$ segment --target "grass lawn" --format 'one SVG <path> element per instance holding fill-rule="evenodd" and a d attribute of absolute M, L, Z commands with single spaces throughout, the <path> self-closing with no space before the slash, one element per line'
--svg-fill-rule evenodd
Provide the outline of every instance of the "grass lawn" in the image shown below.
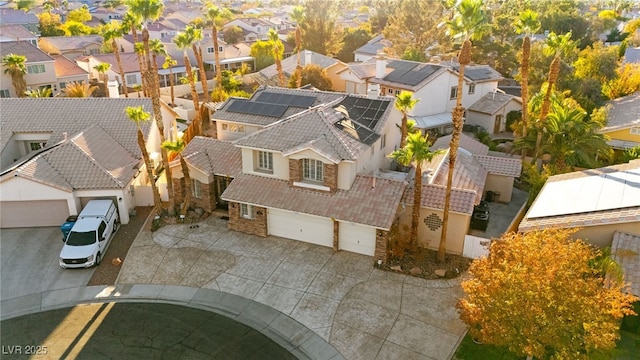
<path fill-rule="evenodd" d="M 525 357 L 519 357 L 503 348 L 491 345 L 477 344 L 472 341 L 471 337 L 467 333 L 457 350 L 454 356 L 453 360 L 520 360 Z M 618 343 L 615 355 L 615 360 L 635 360 L 640 359 L 640 335 L 635 335 L 629 332 L 621 331 L 621 338 Z"/>

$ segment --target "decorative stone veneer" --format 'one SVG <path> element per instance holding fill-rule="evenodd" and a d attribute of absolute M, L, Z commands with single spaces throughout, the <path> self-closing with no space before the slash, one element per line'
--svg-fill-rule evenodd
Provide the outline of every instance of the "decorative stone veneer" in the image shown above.
<path fill-rule="evenodd" d="M 229 218 L 228 225 L 228 229 L 241 232 L 248 234 L 255 235 L 263 237 L 267 237 L 267 209 L 263 207 L 253 206 L 253 219 L 243 218 L 240 214 L 240 204 L 236 202 L 230 202 L 228 210 Z"/>
<path fill-rule="evenodd" d="M 340 251 L 339 250 L 339 226 L 340 224 L 338 220 L 332 219 L 333 223 L 333 248 L 334 252 Z"/>
<path fill-rule="evenodd" d="M 388 245 L 389 231 L 382 230 L 376 229 L 376 243 L 374 255 L 374 261 L 382 260 L 383 263 L 386 263 L 388 259 Z"/>
<path fill-rule="evenodd" d="M 338 188 L 338 164 L 326 164 L 326 162 L 323 166 L 323 185 L 330 188 L 330 192 L 335 193 Z M 303 182 L 302 160 L 289 159 L 289 185 L 294 187 L 293 182 Z M 327 191 L 309 189 L 308 190 L 325 192 Z"/>
<path fill-rule="evenodd" d="M 298 182 L 302 180 L 302 162 L 301 160 L 289 159 L 289 185 L 292 186 L 294 182 Z"/>
<path fill-rule="evenodd" d="M 216 207 L 216 198 L 215 193 L 214 184 L 201 183 L 201 197 L 197 198 L 192 195 L 190 198 L 190 202 L 189 206 L 193 208 L 201 208 L 208 212 L 212 212 Z M 177 179 L 175 178 L 173 179 L 174 191 L 174 195 L 175 201 L 178 206 L 184 201 L 184 178 Z"/>

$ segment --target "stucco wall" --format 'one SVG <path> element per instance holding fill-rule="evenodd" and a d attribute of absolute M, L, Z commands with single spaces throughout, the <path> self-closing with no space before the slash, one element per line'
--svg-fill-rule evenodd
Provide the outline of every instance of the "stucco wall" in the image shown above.
<path fill-rule="evenodd" d="M 573 235 L 573 239 L 581 239 L 591 244 L 601 247 L 610 247 L 612 242 L 614 232 L 618 231 L 625 232 L 639 236 L 640 236 L 640 221 L 634 222 L 602 225 L 583 227 Z"/>
<path fill-rule="evenodd" d="M 606 133 L 611 139 L 627 141 L 631 141 L 640 143 L 640 135 L 631 134 L 631 129 L 629 128 L 625 128 L 627 129 L 623 129 L 615 131 L 608 132 Z"/>
<path fill-rule="evenodd" d="M 447 242 L 446 251 L 453 254 L 462 255 L 464 244 L 464 239 L 469 227 L 471 216 L 464 214 L 450 212 L 447 233 Z M 441 226 L 435 230 L 431 230 L 425 223 L 425 219 L 429 219 L 437 217 L 442 221 L 443 215 L 443 211 L 427 208 L 421 208 L 420 213 L 420 220 L 418 230 L 418 241 L 419 245 L 430 249 L 437 250 L 439 246 L 441 231 Z M 400 213 L 400 230 L 409 236 L 409 231 L 411 224 L 412 206 L 408 206 Z"/>
<path fill-rule="evenodd" d="M 500 194 L 498 198 L 497 197 L 497 202 L 508 203 L 511 201 L 513 189 L 513 183 L 514 179 L 511 177 L 504 176 L 492 174 L 488 174 L 486 179 L 483 196 L 484 197 L 487 191 L 499 192 Z"/>

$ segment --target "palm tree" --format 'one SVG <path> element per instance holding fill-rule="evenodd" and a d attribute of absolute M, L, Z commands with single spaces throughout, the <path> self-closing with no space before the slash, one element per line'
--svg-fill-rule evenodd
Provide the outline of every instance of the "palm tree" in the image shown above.
<path fill-rule="evenodd" d="M 516 34 L 524 34 L 522 49 L 521 67 L 520 71 L 521 83 L 522 113 L 522 135 L 524 138 L 527 134 L 528 120 L 528 105 L 529 95 L 528 79 L 529 65 L 531 45 L 530 36 L 538 31 L 540 27 L 540 23 L 538 20 L 538 13 L 528 9 L 520 13 L 515 23 Z M 524 150 L 522 153 L 522 160 L 523 162 L 526 154 Z"/>
<path fill-rule="evenodd" d="M 150 48 L 152 59 L 152 65 L 153 73 L 157 75 L 158 74 L 158 70 L 157 57 L 159 55 L 166 56 L 167 54 L 164 44 L 158 39 L 153 39 L 151 40 L 150 41 Z"/>
<path fill-rule="evenodd" d="M 220 60 L 220 56 L 218 38 L 218 28 L 224 21 L 232 18 L 232 14 L 226 9 L 217 7 L 216 5 L 209 3 L 206 8 L 205 16 L 211 25 L 212 33 L 212 37 L 214 48 L 216 83 L 216 88 L 218 89 L 222 88 L 222 72 Z"/>
<path fill-rule="evenodd" d="M 453 131 L 450 143 L 449 156 L 449 164 L 447 180 L 447 188 L 445 199 L 442 230 L 437 260 L 444 263 L 446 254 L 446 242 L 453 176 L 459 143 L 464 121 L 463 117 L 465 109 L 462 105 L 462 99 L 464 79 L 464 73 L 465 65 L 469 64 L 471 60 L 471 53 L 472 47 L 471 40 L 479 39 L 488 29 L 488 23 L 483 0 L 458 0 L 452 8 L 453 14 L 451 19 L 445 23 L 447 26 L 447 34 L 453 36 L 455 40 L 462 40 L 462 46 L 458 58 L 459 65 L 458 74 L 458 83 L 456 101 L 456 105 L 452 113 Z"/>
<path fill-rule="evenodd" d="M 551 32 L 548 36 L 543 47 L 544 54 L 548 56 L 553 55 L 554 57 L 550 65 L 549 70 L 545 95 L 542 103 L 539 120 L 535 123 L 539 130 L 534 151 L 533 162 L 537 160 L 540 154 L 540 149 L 542 138 L 542 130 L 544 126 L 551 107 L 551 99 L 550 99 L 553 87 L 558 80 L 562 55 L 567 53 L 575 45 L 571 40 L 572 33 L 570 32 L 563 35 L 558 35 L 553 32 Z"/>
<path fill-rule="evenodd" d="M 106 72 L 110 69 L 111 65 L 112 64 L 106 63 L 101 63 L 97 65 L 92 68 L 98 72 L 98 73 L 102 75 L 104 86 L 104 90 L 108 98 L 108 89 L 107 84 L 108 80 L 108 76 L 106 76 Z"/>
<path fill-rule="evenodd" d="M 207 79 L 202 56 L 202 51 L 199 43 L 203 38 L 202 29 L 192 26 L 187 26 L 185 29 L 185 33 L 189 33 L 191 38 L 193 39 L 192 46 L 192 50 L 198 65 L 199 76 L 204 94 L 207 100 L 209 96 Z"/>
<path fill-rule="evenodd" d="M 408 130 L 407 127 L 408 112 L 412 110 L 420 99 L 414 99 L 411 92 L 407 91 L 401 91 L 401 93 L 396 96 L 395 106 L 398 110 L 402 112 L 403 116 L 401 126 L 401 137 L 400 148 L 405 147 Z"/>
<path fill-rule="evenodd" d="M 193 41 L 191 34 L 185 32 L 183 33 L 179 33 L 175 36 L 173 40 L 177 47 L 183 50 L 183 57 L 186 69 L 187 76 L 191 89 L 191 95 L 195 111 L 195 116 L 193 120 L 196 134 L 200 134 L 199 116 L 200 112 L 200 108 L 199 99 L 195 84 L 195 80 L 193 72 L 187 52 L 187 49 L 190 48 Z"/>
<path fill-rule="evenodd" d="M 291 18 L 296 22 L 296 29 L 295 36 L 297 59 L 296 73 L 297 77 L 297 83 L 296 85 L 299 89 L 302 85 L 302 67 L 300 63 L 300 53 L 302 45 L 302 29 L 300 25 L 304 20 L 305 18 L 304 8 L 301 6 L 297 6 L 293 8 L 292 13 L 290 13 Z"/>
<path fill-rule="evenodd" d="M 128 97 L 128 90 L 126 82 L 126 77 L 124 69 L 120 55 L 120 51 L 117 43 L 117 39 L 122 38 L 124 33 L 124 29 L 123 25 L 116 21 L 113 21 L 103 26 L 101 32 L 105 43 L 110 44 L 112 50 L 115 56 L 122 85 L 124 94 L 127 99 Z"/>
<path fill-rule="evenodd" d="M 404 166 L 415 164 L 415 174 L 414 197 L 410 237 L 410 243 L 412 248 L 417 247 L 418 228 L 420 217 L 422 186 L 422 165 L 426 162 L 430 162 L 437 155 L 443 152 L 443 150 L 439 150 L 435 152 L 431 151 L 429 142 L 426 139 L 420 132 L 412 132 L 408 137 L 406 145 L 390 154 L 389 156 L 397 161 Z"/>
<path fill-rule="evenodd" d="M 141 29 L 140 25 L 141 21 L 140 17 L 131 11 L 127 11 L 123 16 L 122 20 L 123 34 L 125 29 L 130 29 L 133 39 L 134 44 L 138 44 L 138 39 L 137 30 Z M 144 65 L 141 53 L 136 51 L 138 64 L 141 74 L 144 74 Z M 146 91 L 146 87 L 144 83 L 144 76 L 142 76 L 142 84 Z"/>
<path fill-rule="evenodd" d="M 175 106 L 174 85 L 175 81 L 172 68 L 178 63 L 174 59 L 170 57 L 172 56 L 167 55 L 164 62 L 162 66 L 164 70 L 165 69 L 169 69 L 170 79 L 169 78 L 170 83 L 171 105 L 173 107 Z"/>
<path fill-rule="evenodd" d="M 26 80 L 25 80 L 24 76 L 27 72 L 26 63 L 26 57 L 22 55 L 15 54 L 11 54 L 5 55 L 2 59 L 2 66 L 5 67 L 4 74 L 11 76 L 12 84 L 18 97 L 24 97 L 24 94 L 27 88 Z"/>
<path fill-rule="evenodd" d="M 125 109 L 125 112 L 132 121 L 136 123 L 137 129 L 137 136 L 138 144 L 142 153 L 148 177 L 151 184 L 154 201 L 154 207 L 156 214 L 160 214 L 162 210 L 161 199 L 154 177 L 153 171 L 154 167 L 147 150 L 146 145 L 141 127 L 141 123 L 149 121 L 151 114 L 143 110 L 143 106 L 134 107 L 130 106 Z"/>
<path fill-rule="evenodd" d="M 84 81 L 80 83 L 76 82 L 67 83 L 65 88 L 61 90 L 61 96 L 64 97 L 85 98 L 93 96 L 91 95 L 99 88 L 96 86 L 92 86 Z"/>
<path fill-rule="evenodd" d="M 44 98 L 51 97 L 52 95 L 52 89 L 43 87 L 33 90 L 26 90 L 25 92 L 25 96 L 33 98 Z"/>
<path fill-rule="evenodd" d="M 143 59 L 145 58 L 144 45 L 142 42 L 134 42 L 134 51 L 141 62 L 140 66 L 141 82 L 142 87 L 144 96 L 149 97 L 148 90 L 150 86 L 147 82 L 146 75 L 146 68 L 145 63 L 147 62 Z"/>
<path fill-rule="evenodd" d="M 273 44 L 272 53 L 275 60 L 276 68 L 278 73 L 279 83 L 280 86 L 283 87 L 285 86 L 285 79 L 282 67 L 282 61 L 284 49 L 284 46 L 277 33 L 274 28 L 270 28 L 268 34 L 269 39 Z"/>
<path fill-rule="evenodd" d="M 181 139 L 177 139 L 176 141 L 166 141 L 162 143 L 162 147 L 171 153 L 175 153 L 179 155 L 180 159 L 181 168 L 184 176 L 184 196 L 183 203 L 180 214 L 184 216 L 188 211 L 191 195 L 191 180 L 188 166 L 183 156 L 182 157 L 182 152 L 186 146 L 185 142 Z"/>

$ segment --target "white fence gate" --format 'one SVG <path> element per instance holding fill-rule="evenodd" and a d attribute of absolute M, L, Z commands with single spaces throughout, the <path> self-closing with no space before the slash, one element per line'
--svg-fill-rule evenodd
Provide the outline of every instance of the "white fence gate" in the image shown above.
<path fill-rule="evenodd" d="M 489 252 L 489 248 L 492 240 L 488 239 L 470 235 L 465 235 L 465 238 L 463 252 L 462 256 L 469 258 L 479 258 L 484 256 L 488 256 Z"/>

